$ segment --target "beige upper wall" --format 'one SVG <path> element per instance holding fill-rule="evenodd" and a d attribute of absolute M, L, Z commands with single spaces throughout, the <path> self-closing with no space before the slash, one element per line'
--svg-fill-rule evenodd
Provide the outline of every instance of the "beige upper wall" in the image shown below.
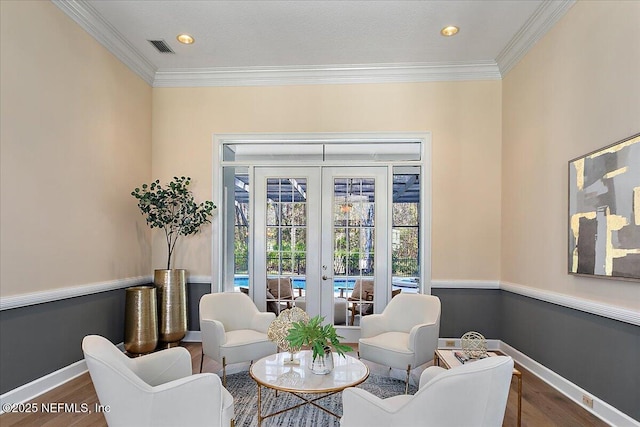
<path fill-rule="evenodd" d="M 270 87 L 210 88 L 154 88 L 153 93 L 153 177 L 164 181 L 175 175 L 189 175 L 194 179 L 193 187 L 197 200 L 210 199 L 212 190 L 212 151 L 213 135 L 217 133 L 289 132 L 363 132 L 432 131 L 432 278 L 450 280 L 499 280 L 500 249 L 501 81 L 428 83 L 290 86 Z M 211 275 L 211 235 L 208 227 L 202 235 L 185 238 L 177 250 L 176 267 L 186 268 L 194 275 Z M 167 254 L 160 235 L 156 233 L 153 246 L 153 267 L 162 266 Z"/>
<path fill-rule="evenodd" d="M 151 88 L 49 1 L 0 1 L 1 27 L 0 47 L 1 61 L 1 203 L 1 282 L 0 293 L 4 296 L 83 285 L 150 274 L 150 234 L 130 194 L 131 190 L 151 177 Z"/>
<path fill-rule="evenodd" d="M 578 277 L 567 274 L 568 161 L 632 135 L 640 131 L 640 38 L 637 31 L 640 18 L 640 1 L 578 1 L 563 18 L 503 80 L 503 139 L 502 280 L 638 310 L 640 306 L 640 283 Z"/>
<path fill-rule="evenodd" d="M 163 265 L 166 248 L 155 238 L 151 263 L 149 233 L 129 193 L 132 188 L 151 179 L 185 174 L 192 175 L 198 199 L 210 198 L 212 133 L 301 132 L 431 131 L 433 136 L 433 176 L 432 243 L 434 279 L 501 280 L 637 309 L 640 303 L 640 286 L 636 283 L 575 277 L 566 274 L 567 161 L 639 131 L 640 103 L 640 48 L 635 26 L 640 18 L 640 2 L 578 2 L 545 38 L 500 82 L 476 82 L 228 88 L 151 89 L 50 2 L 1 2 L 1 128 L 1 296 L 5 296 L 150 274 L 150 269 Z M 209 275 L 211 250 L 209 230 L 197 237 L 183 240 L 176 262 L 197 275 Z"/>

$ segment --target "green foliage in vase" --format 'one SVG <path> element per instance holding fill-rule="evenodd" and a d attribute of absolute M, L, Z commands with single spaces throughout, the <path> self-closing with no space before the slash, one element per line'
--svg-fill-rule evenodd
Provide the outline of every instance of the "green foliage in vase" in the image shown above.
<path fill-rule="evenodd" d="M 211 200 L 196 204 L 193 194 L 188 188 L 191 177 L 176 177 L 166 186 L 161 186 L 159 179 L 148 185 L 144 184 L 139 188 L 135 188 L 131 195 L 138 200 L 138 206 L 150 228 L 160 228 L 164 230 L 168 250 L 167 269 L 171 269 L 171 260 L 177 240 L 181 236 L 196 234 L 204 223 L 209 223 L 212 212 L 216 207 Z"/>
<path fill-rule="evenodd" d="M 325 347 L 332 347 L 340 356 L 344 356 L 344 353 L 353 350 L 348 346 L 340 343 L 339 339 L 344 337 L 338 336 L 334 326 L 330 324 L 322 325 L 324 318 L 319 315 L 312 318 L 307 322 L 293 322 L 288 335 L 286 338 L 289 342 L 292 348 L 300 348 L 304 346 L 310 347 L 313 352 L 313 359 L 325 354 Z"/>

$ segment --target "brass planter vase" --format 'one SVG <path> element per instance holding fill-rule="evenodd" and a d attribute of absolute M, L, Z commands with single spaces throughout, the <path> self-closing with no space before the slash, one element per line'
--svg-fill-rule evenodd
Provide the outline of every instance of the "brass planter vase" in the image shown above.
<path fill-rule="evenodd" d="M 128 353 L 137 354 L 142 354 L 154 351 L 157 346 L 158 340 L 156 288 L 152 286 L 134 286 L 126 289 L 125 310 L 125 331 L 124 348 Z"/>
<path fill-rule="evenodd" d="M 159 340 L 167 347 L 177 346 L 186 334 L 187 328 L 186 280 L 186 270 L 182 269 L 173 269 L 169 270 L 155 270 L 154 277 L 154 283 L 157 290 L 158 312 Z"/>

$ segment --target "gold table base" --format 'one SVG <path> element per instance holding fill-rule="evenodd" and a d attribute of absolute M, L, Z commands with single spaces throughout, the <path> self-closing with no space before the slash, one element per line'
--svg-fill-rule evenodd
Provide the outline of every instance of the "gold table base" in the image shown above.
<path fill-rule="evenodd" d="M 261 391 L 262 387 L 259 383 L 257 387 L 258 391 L 257 395 L 258 399 L 258 426 L 262 426 L 262 421 L 266 419 L 298 408 L 305 405 L 309 404 L 339 419 L 341 418 L 341 416 L 316 403 L 315 402 L 341 392 L 343 390 L 336 391 L 319 396 L 312 399 L 309 399 L 299 393 L 289 391 L 287 392 L 303 400 L 301 403 L 269 414 L 262 415 L 261 406 Z M 274 390 L 277 396 L 278 390 Z"/>

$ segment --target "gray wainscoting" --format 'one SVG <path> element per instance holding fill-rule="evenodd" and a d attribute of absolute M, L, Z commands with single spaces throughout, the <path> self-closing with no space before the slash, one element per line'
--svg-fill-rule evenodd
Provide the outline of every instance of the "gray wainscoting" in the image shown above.
<path fill-rule="evenodd" d="M 640 348 L 640 327 L 501 290 L 489 289 L 459 289 L 437 288 L 432 291 L 442 302 L 441 338 L 457 338 L 471 329 L 479 332 L 489 339 L 499 339 L 635 419 L 640 420 Z M 4 393 L 82 359 L 81 340 L 86 334 L 101 334 L 115 343 L 123 342 L 125 294 L 124 288 L 65 300 L 0 311 L 0 334 L 2 341 L 0 356 L 0 393 Z M 188 328 L 192 331 L 199 331 L 199 301 L 202 295 L 210 292 L 210 284 L 194 283 L 188 285 Z"/>
<path fill-rule="evenodd" d="M 187 294 L 189 311 L 188 312 L 188 331 L 200 331 L 199 312 L 199 303 L 202 296 L 211 292 L 211 284 L 199 283 L 191 283 L 188 287 L 188 292 Z"/>
<path fill-rule="evenodd" d="M 438 296 L 441 302 L 441 314 L 440 337 L 447 338 L 459 338 L 465 333 L 471 331 L 479 332 L 488 339 L 501 339 L 501 291 L 496 289 L 458 289 L 438 288 L 432 290 L 432 294 Z"/>
<path fill-rule="evenodd" d="M 633 418 L 640 421 L 640 327 L 508 292 L 502 290 L 501 340 L 573 383 Z"/>
<path fill-rule="evenodd" d="M 116 344 L 124 340 L 124 323 L 125 289 L 115 290 L 46 303 L 0 311 L 0 335 L 1 339 L 0 364 L 0 395 L 83 359 L 81 344 L 83 337 L 90 334 L 98 334 L 106 337 Z"/>
<path fill-rule="evenodd" d="M 124 337 L 125 288 L 78 297 L 0 311 L 0 334 L 2 351 L 0 351 L 0 395 L 83 359 L 81 344 L 83 337 L 90 334 L 102 335 L 116 344 L 123 342 Z M 210 292 L 211 284 L 188 284 L 187 291 L 188 317 L 188 330 L 199 331 L 199 301 L 201 296 Z"/>

